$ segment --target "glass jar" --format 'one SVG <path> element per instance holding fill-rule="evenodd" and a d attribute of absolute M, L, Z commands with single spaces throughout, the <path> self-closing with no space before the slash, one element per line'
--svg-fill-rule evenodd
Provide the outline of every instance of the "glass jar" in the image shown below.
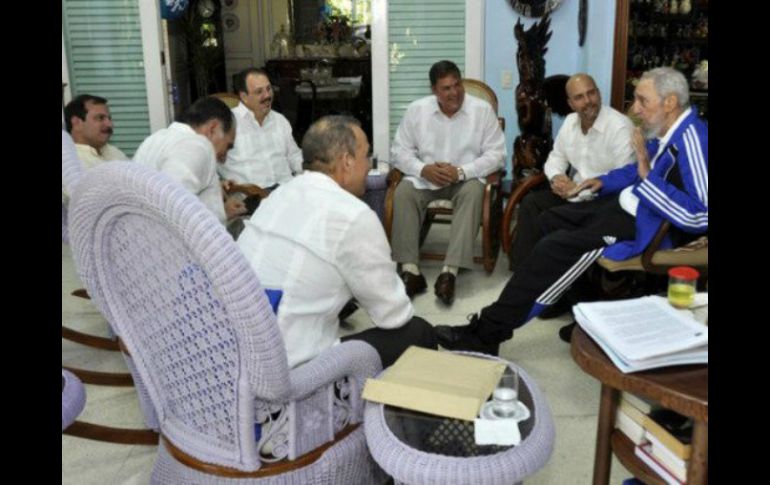
<path fill-rule="evenodd" d="M 669 269 L 668 300 L 671 305 L 677 308 L 687 308 L 692 305 L 695 296 L 697 280 L 699 276 L 699 272 L 693 268 L 685 266 L 680 266 Z"/>

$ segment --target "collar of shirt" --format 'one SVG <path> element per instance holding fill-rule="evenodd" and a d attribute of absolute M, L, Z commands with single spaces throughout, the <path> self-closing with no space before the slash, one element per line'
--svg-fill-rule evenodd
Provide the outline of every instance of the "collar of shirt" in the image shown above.
<path fill-rule="evenodd" d="M 468 94 L 466 93 L 464 98 L 463 103 L 457 112 L 450 118 L 442 111 L 438 102 L 438 97 L 433 94 L 433 100 L 432 102 L 434 115 L 438 115 L 450 120 L 453 120 L 457 114 L 464 113 L 462 114 L 468 115 L 467 108 L 466 110 Z"/>
<path fill-rule="evenodd" d="M 202 136 L 204 136 L 197 133 L 191 126 L 186 123 L 178 122 L 172 122 L 172 124 L 168 126 L 170 130 L 189 133 L 193 133 Z"/>
<path fill-rule="evenodd" d="M 85 144 L 75 143 L 75 146 L 82 149 L 86 150 L 92 155 L 95 157 L 100 157 L 101 155 L 97 149 L 90 145 Z"/>
<path fill-rule="evenodd" d="M 238 120 L 248 120 L 256 126 L 261 126 L 263 127 L 270 123 L 273 118 L 273 113 L 272 108 L 267 114 L 262 125 L 258 123 L 254 114 L 250 109 L 243 104 L 243 102 L 239 102 L 238 106 L 232 109 L 232 111 Z"/>

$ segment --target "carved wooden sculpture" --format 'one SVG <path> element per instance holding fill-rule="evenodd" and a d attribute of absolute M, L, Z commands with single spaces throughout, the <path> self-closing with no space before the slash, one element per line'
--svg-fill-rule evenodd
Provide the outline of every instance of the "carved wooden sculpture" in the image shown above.
<path fill-rule="evenodd" d="M 523 170 L 541 170 L 552 147 L 551 113 L 543 85 L 545 77 L 545 64 L 544 55 L 547 51 L 546 45 L 553 32 L 548 32 L 551 18 L 547 15 L 538 23 L 533 24 L 531 28 L 525 31 L 519 19 L 514 28 L 514 33 L 519 45 L 517 53 L 517 64 L 520 76 L 520 82 L 516 89 L 516 107 L 520 132 L 514 143 L 514 177 L 521 177 Z"/>

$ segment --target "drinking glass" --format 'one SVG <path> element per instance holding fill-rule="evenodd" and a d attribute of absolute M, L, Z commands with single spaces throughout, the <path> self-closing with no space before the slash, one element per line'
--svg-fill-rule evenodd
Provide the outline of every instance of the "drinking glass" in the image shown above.
<path fill-rule="evenodd" d="M 497 387 L 493 393 L 493 402 L 492 411 L 495 416 L 499 418 L 513 418 L 516 413 L 518 405 L 518 395 L 519 385 L 518 372 L 514 369 L 508 367 L 500 380 Z"/>

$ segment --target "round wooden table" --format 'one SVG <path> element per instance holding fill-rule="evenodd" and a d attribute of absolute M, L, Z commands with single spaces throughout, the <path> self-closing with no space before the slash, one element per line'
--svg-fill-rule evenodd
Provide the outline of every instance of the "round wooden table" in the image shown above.
<path fill-rule="evenodd" d="M 593 479 L 594 485 L 608 484 L 611 462 L 611 452 L 614 452 L 623 465 L 638 478 L 649 484 L 661 484 L 666 483 L 634 454 L 634 444 L 622 432 L 614 429 L 615 415 L 621 390 L 661 403 L 663 407 L 673 410 L 694 420 L 691 457 L 687 475 L 687 484 L 707 484 L 708 466 L 708 365 L 675 366 L 627 374 L 622 373 L 610 360 L 594 341 L 577 326 L 572 333 L 571 350 L 572 357 L 582 370 L 602 382 Z"/>

